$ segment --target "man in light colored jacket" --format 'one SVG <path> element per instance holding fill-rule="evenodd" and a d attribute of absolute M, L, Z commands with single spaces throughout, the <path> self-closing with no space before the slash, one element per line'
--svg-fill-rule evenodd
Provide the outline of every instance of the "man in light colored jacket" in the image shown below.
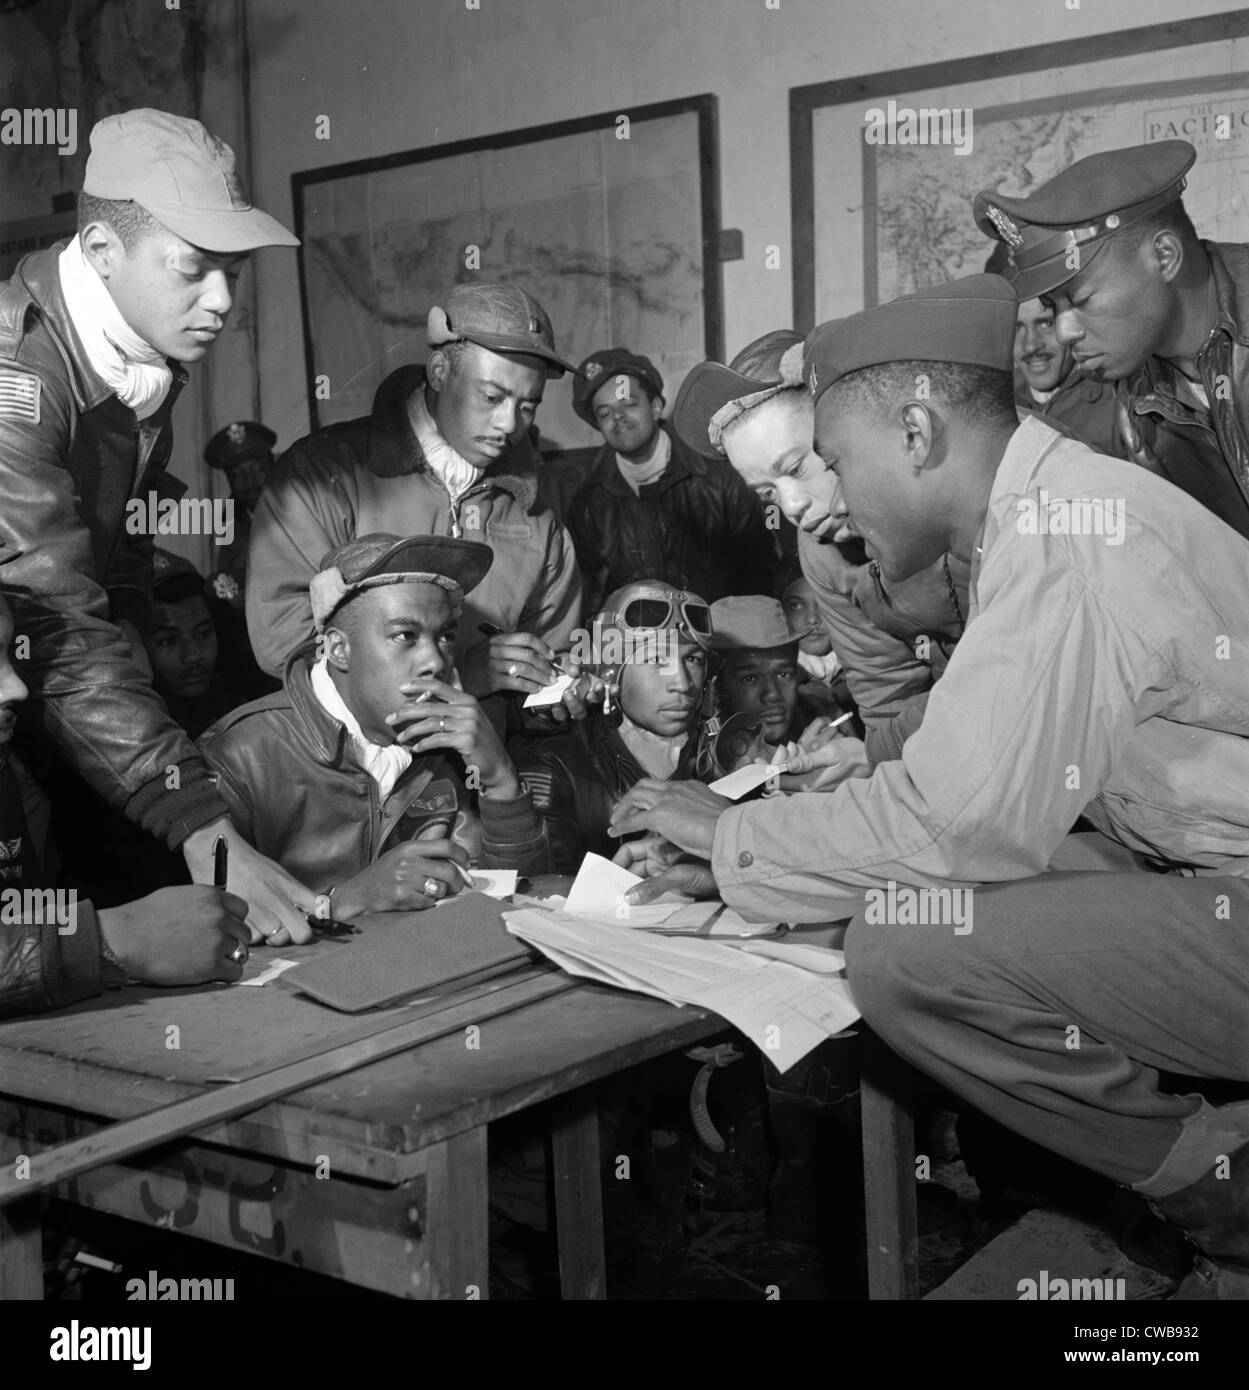
<path fill-rule="evenodd" d="M 1010 374 L 1016 303 L 1005 281 L 978 275 L 820 327 L 807 340 L 803 363 L 816 406 L 817 448 L 839 475 L 852 521 L 889 582 L 907 578 L 946 550 L 972 565 L 968 627 L 902 756 L 819 797 L 803 794 L 732 808 L 703 789 L 641 783 L 623 799 L 613 824 L 621 834 L 644 829 L 707 861 L 724 900 L 746 913 L 798 923 L 854 916 L 846 941 L 850 982 L 867 1021 L 903 1055 L 991 1116 L 1036 1142 L 1136 1190 L 1190 1237 L 1200 1255 L 1184 1296 L 1249 1298 L 1249 1103 L 1212 1106 L 1199 1094 L 1164 1093 L 1158 1073 L 1249 1081 L 1249 635 L 1249 542 L 1167 481 L 1014 415 Z M 1101 834 L 1067 837 L 1080 814 Z"/>

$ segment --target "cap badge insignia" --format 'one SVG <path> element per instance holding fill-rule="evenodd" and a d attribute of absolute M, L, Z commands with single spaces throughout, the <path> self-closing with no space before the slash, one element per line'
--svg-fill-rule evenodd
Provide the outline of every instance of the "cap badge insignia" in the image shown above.
<path fill-rule="evenodd" d="M 603 371 L 603 364 L 598 361 L 592 361 L 586 364 L 584 371 L 585 378 L 592 380 Z"/>
<path fill-rule="evenodd" d="M 998 207 L 989 204 L 986 208 L 986 214 L 997 230 L 1002 240 L 1013 249 L 1017 249 L 1025 243 L 1023 237 L 1014 221 Z"/>
<path fill-rule="evenodd" d="M 242 423 L 236 422 L 229 425 L 226 430 L 227 437 L 230 443 L 236 447 L 242 445 L 246 439 L 246 431 L 245 427 Z"/>

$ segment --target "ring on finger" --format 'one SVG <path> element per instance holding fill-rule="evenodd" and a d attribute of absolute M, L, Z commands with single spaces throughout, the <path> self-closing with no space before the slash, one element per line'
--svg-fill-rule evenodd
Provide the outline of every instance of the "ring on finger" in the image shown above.
<path fill-rule="evenodd" d="M 440 732 L 444 732 L 446 723 L 445 716 L 440 716 L 439 728 Z"/>
<path fill-rule="evenodd" d="M 423 890 L 426 896 L 433 898 L 437 898 L 440 894 L 440 890 L 441 886 L 438 880 L 432 877 L 427 877 L 423 885 Z"/>
<path fill-rule="evenodd" d="M 245 964 L 249 957 L 250 953 L 248 945 L 244 942 L 239 942 L 235 947 L 228 955 L 227 959 L 240 965 Z"/>
<path fill-rule="evenodd" d="M 516 663 L 512 663 L 509 667 L 507 673 L 509 677 L 514 678 L 518 675 L 519 669 L 519 665 Z"/>

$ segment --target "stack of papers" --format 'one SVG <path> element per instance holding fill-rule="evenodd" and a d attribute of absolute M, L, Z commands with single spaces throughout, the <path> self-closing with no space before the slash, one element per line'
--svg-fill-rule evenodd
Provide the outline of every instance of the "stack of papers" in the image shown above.
<path fill-rule="evenodd" d="M 784 942 L 756 940 L 738 943 L 657 934 L 619 923 L 595 920 L 558 909 L 527 908 L 503 914 L 509 931 L 572 974 L 660 998 L 674 1004 L 691 1003 L 715 1011 L 743 1032 L 784 1073 L 827 1037 L 841 1032 L 860 1017 L 843 974 L 842 953 L 807 944 L 789 948 L 798 960 L 809 955 L 821 961 L 818 972 L 790 962 Z M 763 947 L 771 948 L 766 956 L 756 953 Z"/>

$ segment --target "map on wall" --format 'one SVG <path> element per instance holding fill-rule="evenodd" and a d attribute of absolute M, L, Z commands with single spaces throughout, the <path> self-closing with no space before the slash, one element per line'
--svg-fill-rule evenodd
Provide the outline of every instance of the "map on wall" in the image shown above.
<path fill-rule="evenodd" d="M 368 414 L 376 387 L 393 369 L 426 358 L 426 315 L 458 282 L 513 280 L 538 298 L 551 317 L 559 353 L 574 364 L 594 350 L 617 344 L 650 356 L 664 376 L 670 402 L 686 370 L 706 356 L 699 115 L 695 109 L 672 115 L 632 120 L 625 140 L 613 124 L 503 148 L 486 148 L 355 172 L 350 168 L 296 176 L 297 198 L 301 197 L 307 340 L 315 422 L 325 424 Z M 550 381 L 537 419 L 544 439 L 570 448 L 600 440 L 571 410 L 571 377 Z"/>
<path fill-rule="evenodd" d="M 871 95 L 812 101 L 809 178 L 812 237 L 809 268 L 811 322 L 817 323 L 939 283 L 981 271 L 993 247 L 971 218 L 974 194 L 991 187 L 1008 196 L 1028 195 L 1075 161 L 1093 153 L 1181 138 L 1193 144 L 1198 154 L 1183 198 L 1201 235 L 1213 239 L 1249 240 L 1249 35 L 1177 43 L 1155 51 L 1117 51 L 1132 35 L 1106 35 L 1099 45 L 1064 45 L 1067 60 L 1054 67 L 1008 71 L 989 54 L 954 63 L 943 86 L 920 90 L 872 88 Z M 876 128 L 872 109 L 918 112 L 947 110 L 947 144 L 902 143 L 917 132 Z M 960 153 L 953 137 L 970 135 L 970 149 Z"/>
<path fill-rule="evenodd" d="M 1147 93 L 1117 94 L 1115 101 L 1098 100 L 1104 93 L 1064 99 L 1062 110 L 1013 115 L 1009 111 L 976 113 L 973 152 L 963 157 L 944 147 L 865 146 L 865 159 L 875 162 L 875 286 L 865 286 L 875 303 L 982 270 L 991 247 L 968 214 L 971 200 L 980 189 L 994 187 L 1007 196 L 1026 196 L 1075 161 L 1102 150 L 1183 138 L 1195 146 L 1199 157 L 1188 177 L 1184 203 L 1201 235 L 1211 240 L 1249 240 L 1249 102 L 1245 77 L 1231 77 L 1219 91 L 1193 96 L 1184 83 L 1160 85 Z"/>

